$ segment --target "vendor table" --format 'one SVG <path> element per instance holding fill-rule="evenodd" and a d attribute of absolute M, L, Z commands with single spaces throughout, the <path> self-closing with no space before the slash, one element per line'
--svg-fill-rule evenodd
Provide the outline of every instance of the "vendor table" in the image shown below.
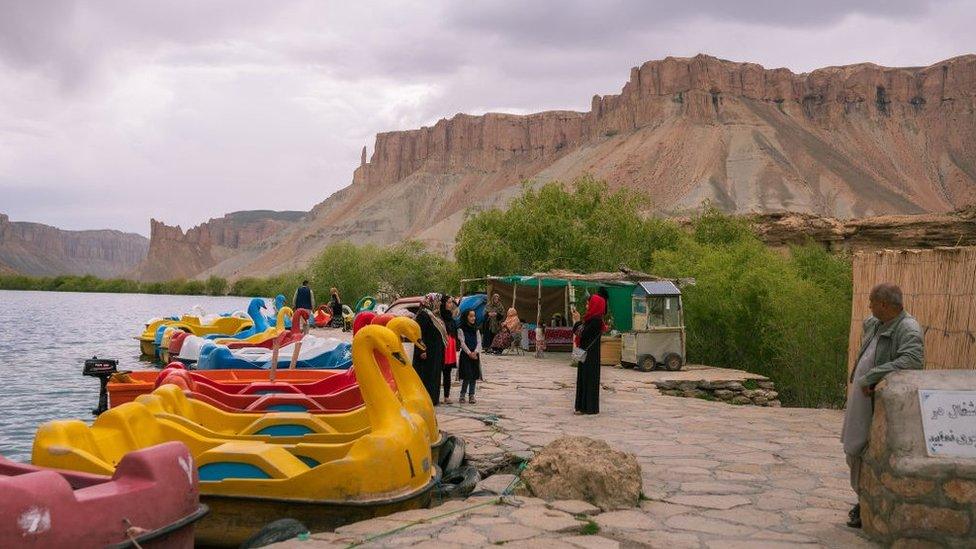
<path fill-rule="evenodd" d="M 573 343 L 573 329 L 570 327 L 545 327 L 545 340 L 546 350 L 551 351 L 571 351 Z M 521 342 L 523 349 L 531 351 L 535 349 L 535 328 L 523 327 Z"/>

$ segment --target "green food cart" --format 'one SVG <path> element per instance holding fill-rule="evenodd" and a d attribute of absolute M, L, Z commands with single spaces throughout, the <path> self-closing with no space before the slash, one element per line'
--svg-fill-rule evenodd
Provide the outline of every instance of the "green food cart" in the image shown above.
<path fill-rule="evenodd" d="M 658 367 L 662 367 L 670 371 L 680 370 L 685 362 L 685 344 L 686 340 L 681 297 L 681 291 L 671 280 L 638 282 L 632 292 L 632 325 L 631 330 L 622 334 L 621 363 L 624 367 L 636 368 L 642 371 L 649 371 Z"/>

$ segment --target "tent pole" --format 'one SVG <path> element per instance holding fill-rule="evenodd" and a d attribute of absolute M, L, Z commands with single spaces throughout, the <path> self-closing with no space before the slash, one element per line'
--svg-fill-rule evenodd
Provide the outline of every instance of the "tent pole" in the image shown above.
<path fill-rule="evenodd" d="M 514 284 L 513 282 L 513 296 L 511 308 L 515 308 L 517 292 L 517 287 L 518 285 L 516 281 Z"/>
<path fill-rule="evenodd" d="M 564 300 L 564 315 L 563 320 L 568 324 L 570 320 L 569 299 L 571 283 L 565 287 Z"/>
<path fill-rule="evenodd" d="M 541 322 L 541 304 L 542 280 L 540 277 L 538 280 L 537 307 L 537 323 L 536 321 L 537 327 Z"/>

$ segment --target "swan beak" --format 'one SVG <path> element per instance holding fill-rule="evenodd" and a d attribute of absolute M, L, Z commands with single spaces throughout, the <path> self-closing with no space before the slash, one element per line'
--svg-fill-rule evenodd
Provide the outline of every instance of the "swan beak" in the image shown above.
<path fill-rule="evenodd" d="M 399 352 L 393 352 L 392 354 L 393 358 L 403 365 L 407 364 L 406 358 Z"/>
<path fill-rule="evenodd" d="M 422 351 L 426 351 L 426 346 L 422 341 L 418 340 L 414 342 L 413 342 L 415 347 L 421 350 Z"/>

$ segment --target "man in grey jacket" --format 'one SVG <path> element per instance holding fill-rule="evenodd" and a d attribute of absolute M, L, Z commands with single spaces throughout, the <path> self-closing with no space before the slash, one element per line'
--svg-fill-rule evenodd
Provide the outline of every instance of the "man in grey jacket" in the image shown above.
<path fill-rule="evenodd" d="M 843 428 L 841 438 L 851 474 L 851 486 L 855 492 L 859 492 L 859 482 L 863 451 L 867 448 L 873 414 L 873 395 L 876 385 L 890 372 L 903 369 L 922 369 L 924 360 L 924 340 L 921 328 L 917 321 L 903 309 L 903 297 L 899 286 L 883 282 L 874 287 L 869 296 L 871 316 L 863 322 L 863 333 L 856 365 L 850 377 Z M 855 528 L 861 528 L 860 507 L 857 503 L 850 512 L 848 525 Z"/>

